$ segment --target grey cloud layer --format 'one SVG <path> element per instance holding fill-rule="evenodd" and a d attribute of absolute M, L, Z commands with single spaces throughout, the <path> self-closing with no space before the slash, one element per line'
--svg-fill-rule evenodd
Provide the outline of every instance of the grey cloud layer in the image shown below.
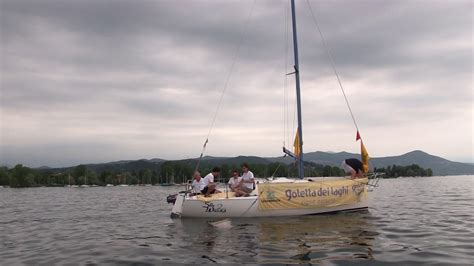
<path fill-rule="evenodd" d="M 48 164 L 53 165 L 100 160 L 152 157 L 180 158 L 197 154 L 236 50 L 252 1 L 18 1 L 2 0 L 1 5 L 1 97 L 2 125 L 0 163 L 13 163 L 21 160 L 32 165 Z M 472 3 L 468 1 L 311 1 L 334 57 L 345 86 L 365 132 L 379 132 L 377 128 L 384 128 L 394 134 L 386 137 L 405 135 L 403 130 L 433 128 L 432 138 L 441 137 L 441 129 L 464 120 L 462 128 L 466 133 L 456 137 L 454 147 L 472 146 L 472 55 Z M 274 155 L 281 145 L 282 89 L 285 70 L 285 13 L 288 9 L 286 1 L 257 1 L 243 39 L 243 43 L 217 122 L 216 138 L 222 141 L 223 149 L 215 146 L 210 150 L 218 155 L 252 154 Z M 306 128 L 311 130 L 326 129 L 353 131 L 320 40 L 305 1 L 297 1 L 304 102 Z M 469 148 L 458 149 L 458 154 L 444 144 L 438 144 L 434 141 L 413 147 L 417 142 L 408 140 L 397 150 L 376 143 L 392 141 L 372 136 L 372 151 L 381 155 L 392 154 L 418 148 L 456 159 L 473 159 Z M 306 140 L 307 149 L 330 149 L 337 137 L 347 137 L 342 132 L 319 142 Z M 274 141 L 253 149 L 252 133 L 269 131 Z M 226 149 L 224 138 L 240 134 L 241 141 L 249 144 Z M 33 131 L 43 138 L 39 149 L 36 140 L 26 132 Z M 110 157 L 111 150 L 123 150 L 122 158 Z M 43 152 L 48 149 L 55 150 L 59 156 L 49 156 Z M 57 135 L 65 136 L 74 132 L 75 139 L 53 137 Z M 333 148 L 352 149 L 352 141 L 347 144 Z M 290 72 L 292 59 L 290 42 L 288 54 Z M 170 146 L 169 138 L 177 139 L 178 146 Z M 115 142 L 114 136 L 120 136 L 120 143 Z M 79 147 L 75 156 L 72 147 Z"/>

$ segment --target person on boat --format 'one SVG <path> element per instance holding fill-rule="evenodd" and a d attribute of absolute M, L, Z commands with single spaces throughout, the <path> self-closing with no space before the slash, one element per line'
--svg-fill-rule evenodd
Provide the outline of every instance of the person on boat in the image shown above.
<path fill-rule="evenodd" d="M 243 171 L 242 175 L 242 179 L 240 183 L 240 189 L 248 195 L 254 190 L 255 181 L 254 176 L 254 174 L 250 171 L 247 163 L 244 163 L 242 166 L 242 171 Z"/>
<path fill-rule="evenodd" d="M 201 189 L 201 193 L 205 195 L 207 198 L 211 194 L 221 192 L 217 190 L 216 189 L 216 185 L 214 182 L 214 178 L 216 178 L 219 176 L 220 172 L 220 168 L 218 167 L 214 167 L 211 173 L 210 173 L 203 178 L 204 187 L 202 191 Z"/>
<path fill-rule="evenodd" d="M 192 187 L 196 193 L 201 193 L 201 192 L 204 188 L 205 187 L 204 180 L 201 176 L 201 175 L 199 171 L 195 171 L 193 177 L 194 179 L 192 183 Z"/>
<path fill-rule="evenodd" d="M 233 171 L 233 176 L 230 178 L 228 183 L 230 188 L 232 192 L 234 192 L 236 197 L 246 196 L 248 194 L 246 193 L 240 189 L 240 186 L 242 178 L 240 177 L 238 169 Z"/>
<path fill-rule="evenodd" d="M 346 173 L 351 175 L 351 179 L 362 178 L 363 178 L 363 166 L 361 161 L 355 158 L 349 158 L 351 159 L 346 159 L 342 162 L 341 166 L 345 171 Z"/>

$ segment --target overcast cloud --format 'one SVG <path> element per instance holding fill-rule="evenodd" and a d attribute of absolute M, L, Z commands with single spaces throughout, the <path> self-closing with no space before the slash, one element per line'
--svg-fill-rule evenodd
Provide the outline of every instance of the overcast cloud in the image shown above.
<path fill-rule="evenodd" d="M 284 80 L 292 65 L 292 47 L 286 36 L 285 13 L 288 9 L 288 1 L 257 1 L 245 31 L 245 21 L 253 5 L 252 1 L 118 1 L 0 0 L 1 52 L 0 164 L 23 163 L 30 166 L 60 166 L 125 159 L 153 158 L 176 159 L 198 157 L 243 31 L 243 42 L 209 141 L 207 154 L 217 156 L 255 155 L 262 156 L 280 156 L 283 141 L 292 143 L 293 123 L 291 117 L 288 134 L 284 134 Z M 332 53 L 370 155 L 374 157 L 400 154 L 418 149 L 456 161 L 473 162 L 472 1 L 310 1 Z M 304 151 L 341 151 L 358 152 L 354 127 L 305 1 L 297 1 L 298 27 L 303 104 Z M 291 76 L 287 79 L 290 99 L 289 114 L 293 117 L 294 80 Z M 285 70 L 285 47 L 289 43 L 288 66 Z"/>

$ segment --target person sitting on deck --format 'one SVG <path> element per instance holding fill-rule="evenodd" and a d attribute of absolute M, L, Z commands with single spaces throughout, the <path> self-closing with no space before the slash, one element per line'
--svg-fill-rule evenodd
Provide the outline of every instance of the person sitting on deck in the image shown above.
<path fill-rule="evenodd" d="M 345 171 L 346 173 L 351 175 L 351 179 L 362 178 L 363 178 L 363 169 L 362 162 L 359 160 L 355 158 L 349 158 L 351 159 L 346 159 L 342 162 L 341 166 Z"/>
<path fill-rule="evenodd" d="M 247 194 L 247 193 L 241 190 L 240 187 L 240 183 L 242 179 L 239 175 L 238 169 L 233 171 L 233 176 L 230 178 L 228 183 L 230 188 L 232 192 L 234 192 L 236 197 L 246 196 Z"/>
<path fill-rule="evenodd" d="M 254 190 L 255 181 L 254 176 L 254 175 L 249 169 L 248 165 L 245 162 L 242 166 L 243 173 L 242 175 L 242 179 L 240 183 L 240 189 L 248 195 Z"/>
<path fill-rule="evenodd" d="M 216 190 L 216 185 L 214 182 L 214 178 L 216 178 L 219 176 L 220 172 L 220 168 L 218 167 L 214 167 L 211 173 L 210 173 L 203 178 L 204 187 L 202 191 L 201 189 L 201 193 L 205 195 L 205 197 L 209 197 L 209 195 L 214 193 L 218 193 L 221 191 Z"/>
<path fill-rule="evenodd" d="M 200 193 L 204 188 L 205 187 L 204 180 L 201 176 L 200 172 L 199 171 L 195 171 L 193 177 L 194 179 L 192 183 L 192 187 L 196 193 Z"/>

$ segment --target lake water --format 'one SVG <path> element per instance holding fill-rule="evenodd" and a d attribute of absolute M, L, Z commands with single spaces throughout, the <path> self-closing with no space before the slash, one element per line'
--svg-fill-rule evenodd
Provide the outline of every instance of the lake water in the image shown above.
<path fill-rule="evenodd" d="M 205 219 L 169 219 L 171 205 L 166 204 L 166 196 L 182 187 L 126 187 L 56 188 L 0 189 L 0 265 L 48 265 L 57 264 L 80 265 L 130 265 L 226 263 L 279 264 L 390 264 L 397 265 L 418 264 L 460 264 L 471 265 L 474 260 L 474 176 L 453 176 L 449 177 L 410 178 L 381 180 L 377 189 L 369 194 L 372 202 L 369 211 L 360 213 L 278 218 L 232 219 L 232 229 L 220 229 L 210 226 Z"/>

